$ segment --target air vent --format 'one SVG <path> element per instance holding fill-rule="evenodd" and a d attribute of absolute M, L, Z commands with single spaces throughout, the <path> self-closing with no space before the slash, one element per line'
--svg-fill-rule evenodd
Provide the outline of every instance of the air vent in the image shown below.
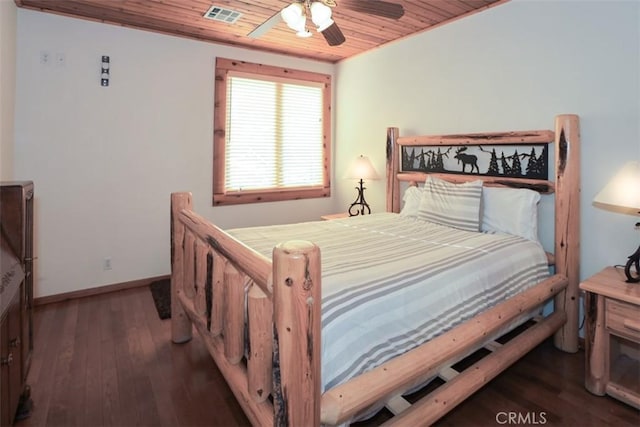
<path fill-rule="evenodd" d="M 232 24 L 236 22 L 240 18 L 242 14 L 236 11 L 213 5 L 212 5 L 208 11 L 204 15 L 205 18 L 213 20 L 227 23 Z"/>

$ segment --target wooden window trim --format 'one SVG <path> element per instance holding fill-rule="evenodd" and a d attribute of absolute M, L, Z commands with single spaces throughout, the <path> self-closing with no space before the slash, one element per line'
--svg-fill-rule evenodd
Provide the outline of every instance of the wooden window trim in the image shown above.
<path fill-rule="evenodd" d="M 214 124 L 213 151 L 213 206 L 302 199 L 326 197 L 330 197 L 331 149 L 331 75 L 279 67 L 221 58 L 216 58 L 215 83 Z M 227 77 L 230 72 L 239 72 L 262 75 L 277 78 L 315 82 L 323 84 L 323 186 L 303 187 L 284 189 L 274 189 L 250 191 L 237 191 L 231 192 L 225 191 L 225 169 Z"/>

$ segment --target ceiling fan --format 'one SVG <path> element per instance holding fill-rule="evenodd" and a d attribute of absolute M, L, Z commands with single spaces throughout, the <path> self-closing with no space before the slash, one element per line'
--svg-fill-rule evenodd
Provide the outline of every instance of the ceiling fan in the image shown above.
<path fill-rule="evenodd" d="M 258 38 L 283 20 L 300 37 L 309 37 L 313 34 L 307 29 L 307 17 L 311 20 L 330 46 L 337 46 L 345 42 L 344 34 L 332 18 L 332 9 L 338 5 L 335 0 L 294 0 L 293 2 L 269 18 L 247 35 L 252 38 Z M 340 5 L 351 10 L 391 19 L 398 19 L 404 15 L 404 7 L 400 4 L 391 2 L 375 0 L 341 0 Z"/>

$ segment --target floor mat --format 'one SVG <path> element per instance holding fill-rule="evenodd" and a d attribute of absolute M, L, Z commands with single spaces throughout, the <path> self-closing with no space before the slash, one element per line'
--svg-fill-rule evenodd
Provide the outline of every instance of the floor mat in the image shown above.
<path fill-rule="evenodd" d="M 171 294 L 170 279 L 161 279 L 163 280 L 154 281 L 149 285 L 156 308 L 160 319 L 167 319 L 171 317 Z"/>

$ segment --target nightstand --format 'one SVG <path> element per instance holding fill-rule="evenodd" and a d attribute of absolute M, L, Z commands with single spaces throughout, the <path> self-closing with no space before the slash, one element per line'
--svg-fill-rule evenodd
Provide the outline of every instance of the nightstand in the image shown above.
<path fill-rule="evenodd" d="M 345 212 L 341 212 L 343 213 L 329 214 L 320 216 L 322 220 L 332 220 L 336 219 L 347 218 L 349 217 L 349 213 Z"/>
<path fill-rule="evenodd" d="M 580 288 L 585 291 L 586 321 L 585 344 L 585 359 L 586 363 L 585 386 L 591 393 L 598 395 L 609 395 L 634 407 L 640 409 L 640 284 L 625 283 L 624 271 L 609 266 L 580 284 Z"/>

